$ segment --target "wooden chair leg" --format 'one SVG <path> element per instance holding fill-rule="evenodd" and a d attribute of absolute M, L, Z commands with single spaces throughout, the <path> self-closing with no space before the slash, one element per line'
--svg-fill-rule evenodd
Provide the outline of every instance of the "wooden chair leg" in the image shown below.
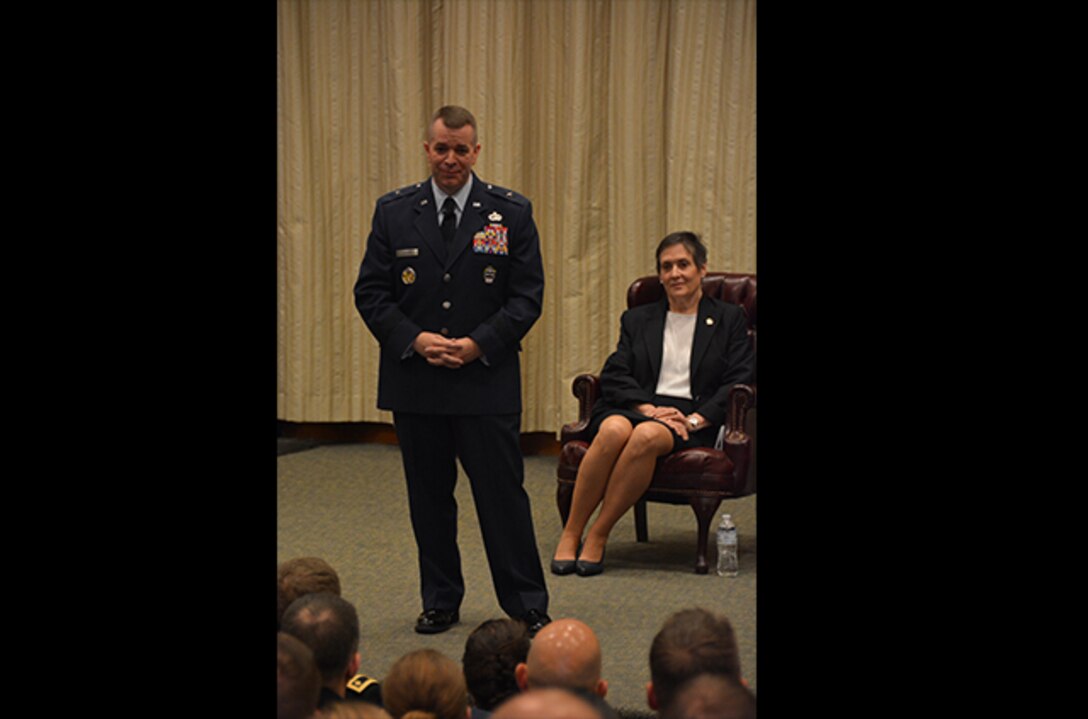
<path fill-rule="evenodd" d="M 690 502 L 697 519 L 697 554 L 695 568 L 695 574 L 707 574 L 709 570 L 708 553 L 708 537 L 713 518 L 722 500 L 718 497 L 699 496 L 692 498 Z"/>
<path fill-rule="evenodd" d="M 634 506 L 635 518 L 636 541 L 641 542 L 648 542 L 648 532 L 647 521 L 646 500 L 639 500 Z"/>
<path fill-rule="evenodd" d="M 556 494 L 558 510 L 561 518 L 562 525 L 565 526 L 568 519 L 572 501 L 573 491 L 573 484 L 559 482 L 557 486 L 557 494 Z"/>

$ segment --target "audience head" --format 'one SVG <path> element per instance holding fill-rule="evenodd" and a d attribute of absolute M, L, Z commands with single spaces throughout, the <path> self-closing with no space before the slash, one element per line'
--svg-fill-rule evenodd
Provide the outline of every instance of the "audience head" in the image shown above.
<path fill-rule="evenodd" d="M 277 636 L 278 643 L 277 658 L 277 719 L 306 719 L 312 715 L 317 707 L 322 682 L 311 649 L 294 636 L 279 632 Z"/>
<path fill-rule="evenodd" d="M 607 692 L 607 682 L 601 678 L 602 659 L 600 645 L 592 629 L 577 619 L 558 619 L 543 627 L 533 639 L 525 662 L 518 665 L 515 671 L 518 685 L 522 690 L 554 687 L 583 690 L 604 698 Z"/>
<path fill-rule="evenodd" d="M 703 609 L 695 608 L 680 611 L 669 617 L 652 642 L 650 653 L 651 683 L 648 688 L 648 702 L 651 708 L 662 711 L 668 706 L 682 683 L 698 675 L 706 673 L 725 675 L 737 681 L 741 680 L 739 653 L 733 629 L 728 619 Z"/>
<path fill-rule="evenodd" d="M 601 698 L 582 692 L 577 692 L 555 687 L 556 688 L 531 689 L 506 700 L 492 714 L 492 719 L 616 719 L 618 715 L 606 705 Z"/>
<path fill-rule="evenodd" d="M 756 719 L 756 699 L 754 694 L 738 680 L 723 674 L 702 674 L 685 682 L 679 689 L 668 706 L 660 715 L 661 719 Z"/>
<path fill-rule="evenodd" d="M 467 640 L 462 660 L 462 666 L 468 690 L 477 707 L 490 711 L 497 707 L 501 702 L 519 691 L 515 676 L 515 668 L 527 658 L 531 641 L 527 628 L 523 622 L 507 618 L 487 620 L 472 631 Z"/>
<path fill-rule="evenodd" d="M 335 570 L 323 559 L 316 557 L 299 557 L 282 562 L 278 568 L 278 617 L 281 622 L 284 612 L 293 601 L 306 594 L 322 592 L 328 592 L 339 596 L 341 592 L 339 577 Z"/>
<path fill-rule="evenodd" d="M 406 654 L 395 662 L 382 684 L 382 703 L 394 719 L 466 719 L 468 712 L 468 693 L 461 667 L 454 661 L 433 649 L 423 649 Z"/>
<path fill-rule="evenodd" d="M 282 631 L 299 639 L 312 650 L 315 662 L 325 685 L 344 695 L 346 678 L 351 676 L 356 672 L 359 662 L 358 645 L 360 633 L 358 617 L 354 606 L 339 596 L 325 592 L 304 595 L 290 604 L 285 613 L 282 622 Z"/>

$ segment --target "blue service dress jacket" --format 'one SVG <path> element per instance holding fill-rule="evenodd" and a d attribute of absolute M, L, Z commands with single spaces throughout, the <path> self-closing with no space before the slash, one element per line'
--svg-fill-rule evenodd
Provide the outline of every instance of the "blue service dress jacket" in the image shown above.
<path fill-rule="evenodd" d="M 751 383 L 755 369 L 755 354 L 748 334 L 745 313 L 741 307 L 705 296 L 700 301 L 695 326 L 690 369 L 693 412 L 698 412 L 715 428 L 727 418 L 730 387 L 738 383 Z M 593 411 L 598 424 L 602 416 L 614 409 L 629 410 L 639 403 L 653 403 L 662 361 L 665 324 L 668 308 L 667 299 L 626 310 L 621 317 L 621 331 L 616 350 L 608 357 L 601 372 L 601 397 Z"/>
<path fill-rule="evenodd" d="M 367 246 L 354 289 L 356 308 L 381 347 L 377 407 L 397 412 L 431 414 L 509 414 L 521 412 L 519 343 L 541 314 L 544 284 L 543 264 L 530 201 L 514 191 L 484 182 L 473 174 L 473 183 L 453 240 L 448 248 L 442 237 L 430 179 L 392 192 L 378 199 Z M 472 337 L 484 356 L 458 369 L 431 366 L 410 348 L 419 331 L 436 332 L 451 338 Z"/>

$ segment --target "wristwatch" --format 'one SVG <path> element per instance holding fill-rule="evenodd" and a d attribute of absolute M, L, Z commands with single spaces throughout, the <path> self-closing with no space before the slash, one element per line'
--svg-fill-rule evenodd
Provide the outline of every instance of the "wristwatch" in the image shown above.
<path fill-rule="evenodd" d="M 696 430 L 700 424 L 698 419 L 693 416 L 689 416 L 687 419 L 689 426 L 692 430 Z"/>

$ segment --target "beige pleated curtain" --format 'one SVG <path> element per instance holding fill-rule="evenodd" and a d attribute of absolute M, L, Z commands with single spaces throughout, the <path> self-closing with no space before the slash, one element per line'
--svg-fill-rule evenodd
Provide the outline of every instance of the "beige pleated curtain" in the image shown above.
<path fill-rule="evenodd" d="M 516 189 L 533 201 L 547 281 L 542 315 L 523 342 L 523 431 L 555 432 L 578 411 L 569 386 L 577 373 L 598 371 L 615 344 L 627 286 L 635 277 L 654 273 L 654 247 L 663 236 L 678 229 L 699 232 L 709 247 L 711 270 L 756 272 L 755 0 L 278 0 L 278 418 L 296 422 L 391 422 L 391 414 L 375 408 L 379 349 L 354 308 L 352 292 L 376 200 L 387 191 L 428 177 L 422 142 L 433 111 L 442 104 L 463 104 L 477 116 L 482 147 L 476 171 L 483 180 Z"/>

